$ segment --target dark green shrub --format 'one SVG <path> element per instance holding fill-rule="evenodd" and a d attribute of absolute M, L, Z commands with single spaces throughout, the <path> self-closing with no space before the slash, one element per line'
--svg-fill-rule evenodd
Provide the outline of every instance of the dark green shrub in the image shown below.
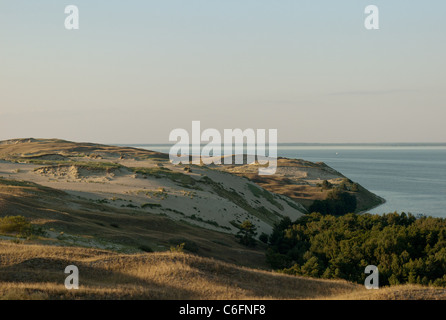
<path fill-rule="evenodd" d="M 25 217 L 21 216 L 5 216 L 7 217 L 0 218 L 0 232 L 10 234 L 15 234 L 21 236 L 28 236 L 32 234 L 33 229 L 31 224 Z"/>
<path fill-rule="evenodd" d="M 153 203 L 145 203 L 141 205 L 141 208 L 145 209 L 146 208 L 154 208 L 163 206 L 161 204 Z"/>
<path fill-rule="evenodd" d="M 357 201 L 355 196 L 343 191 L 338 189 L 334 189 L 328 193 L 326 200 L 315 200 L 309 208 L 309 212 L 317 212 L 323 214 L 339 215 L 343 215 L 349 213 L 355 212 L 357 205 Z"/>
<path fill-rule="evenodd" d="M 199 250 L 199 246 L 194 241 L 183 238 L 174 238 L 169 240 L 169 243 L 177 247 L 182 245 L 183 243 L 183 249 L 188 251 L 192 253 L 197 253 Z"/>
<path fill-rule="evenodd" d="M 140 249 L 142 251 L 149 253 L 153 252 L 153 249 L 150 247 L 146 245 L 141 245 L 137 248 Z"/>
<path fill-rule="evenodd" d="M 259 240 L 264 243 L 267 244 L 268 242 L 268 235 L 266 233 L 262 233 L 259 237 Z"/>

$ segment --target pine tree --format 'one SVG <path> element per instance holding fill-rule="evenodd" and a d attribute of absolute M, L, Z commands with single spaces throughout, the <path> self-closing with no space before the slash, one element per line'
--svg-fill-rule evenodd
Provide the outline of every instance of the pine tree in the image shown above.
<path fill-rule="evenodd" d="M 254 247 L 256 244 L 255 236 L 257 234 L 255 225 L 253 225 L 251 221 L 247 220 L 246 220 L 241 224 L 240 225 L 240 229 L 238 233 L 237 234 L 237 238 L 239 238 L 240 243 L 246 246 L 250 247 Z"/>

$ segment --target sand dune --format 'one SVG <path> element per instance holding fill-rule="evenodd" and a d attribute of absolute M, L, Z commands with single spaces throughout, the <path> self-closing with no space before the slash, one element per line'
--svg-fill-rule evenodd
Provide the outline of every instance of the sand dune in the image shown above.
<path fill-rule="evenodd" d="M 325 194 L 317 184 L 326 179 L 335 184 L 346 178 L 325 164 L 316 164 L 301 160 L 279 159 L 278 175 L 266 178 L 258 176 L 256 165 L 240 165 L 236 166 L 172 165 L 165 154 L 140 149 L 71 142 L 54 139 L 18 139 L 0 142 L 0 216 L 24 216 L 41 229 L 40 233 L 28 239 L 15 239 L 13 235 L 0 235 L 1 250 L 0 291 L 6 298 L 118 298 L 191 299 L 271 299 L 332 298 L 342 295 L 349 297 L 363 287 L 343 282 L 308 279 L 270 273 L 265 260 L 266 245 L 259 241 L 254 249 L 240 244 L 236 238 L 240 223 L 247 219 L 257 227 L 257 237 L 262 233 L 270 234 L 273 226 L 284 217 L 294 220 L 306 213 L 305 206 L 316 199 L 322 199 Z M 61 281 L 60 268 L 67 263 L 76 263 L 86 269 L 84 288 L 75 296 L 66 292 Z M 360 199 L 376 200 L 373 195 L 364 189 L 354 194 Z M 172 254 L 168 250 L 182 244 L 187 254 Z M 368 298 L 370 294 L 362 292 L 363 298 Z M 39 267 L 39 277 L 33 272 Z"/>

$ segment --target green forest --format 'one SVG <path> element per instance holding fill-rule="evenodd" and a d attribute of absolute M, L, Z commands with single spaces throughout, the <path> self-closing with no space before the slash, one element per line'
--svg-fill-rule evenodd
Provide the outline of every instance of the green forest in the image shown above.
<path fill-rule="evenodd" d="M 325 215 L 318 213 L 313 213 L 304 216 L 293 222 L 288 218 L 283 219 L 280 223 L 276 224 L 271 235 L 267 238 L 268 250 L 266 255 L 267 261 L 272 268 L 283 273 L 330 279 L 344 279 L 362 284 L 367 276 L 364 272 L 366 265 L 376 265 L 379 270 L 379 277 L 380 285 L 394 285 L 407 283 L 439 286 L 446 287 L 446 220 L 441 218 L 423 217 L 417 218 L 410 214 L 400 213 L 392 213 L 380 215 L 350 213 L 342 216 Z"/>

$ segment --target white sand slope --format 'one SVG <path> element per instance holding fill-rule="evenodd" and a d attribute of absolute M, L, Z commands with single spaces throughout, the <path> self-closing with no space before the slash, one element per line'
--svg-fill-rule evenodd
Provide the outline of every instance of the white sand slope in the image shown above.
<path fill-rule="evenodd" d="M 296 203 L 301 210 L 289 206 L 292 199 L 284 200 L 284 196 L 272 194 L 244 178 L 204 166 L 191 166 L 191 171 L 184 171 L 185 166 L 175 166 L 169 163 L 150 160 L 121 159 L 103 154 L 99 160 L 88 157 L 67 158 L 74 163 L 49 165 L 5 162 L 0 163 L 0 176 L 10 179 L 29 181 L 45 186 L 64 191 L 73 196 L 96 201 L 121 208 L 137 209 L 146 214 L 161 214 L 205 228 L 235 234 L 238 230 L 237 225 L 246 220 L 250 220 L 257 228 L 258 234 L 271 232 L 273 225 L 285 216 L 295 219 L 302 215 L 305 210 Z M 87 167 L 91 164 L 109 162 L 123 167 L 108 169 Z M 153 174 L 143 174 L 135 172 L 135 167 L 153 170 Z M 178 175 L 181 180 L 175 180 Z"/>

